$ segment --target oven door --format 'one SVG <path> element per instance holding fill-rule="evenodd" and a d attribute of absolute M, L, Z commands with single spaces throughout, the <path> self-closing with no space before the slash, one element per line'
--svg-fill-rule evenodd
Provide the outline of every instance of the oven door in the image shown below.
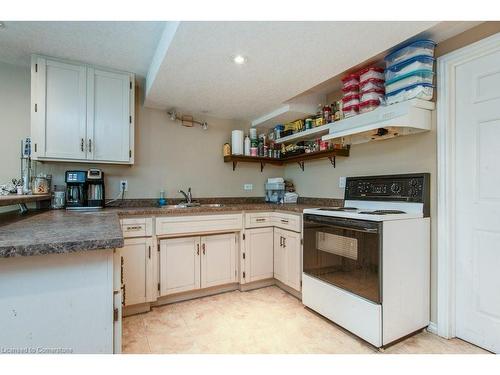
<path fill-rule="evenodd" d="M 303 271 L 307 275 L 314 277 L 376 303 L 381 303 L 381 240 L 382 224 L 378 222 L 306 214 L 304 218 Z"/>

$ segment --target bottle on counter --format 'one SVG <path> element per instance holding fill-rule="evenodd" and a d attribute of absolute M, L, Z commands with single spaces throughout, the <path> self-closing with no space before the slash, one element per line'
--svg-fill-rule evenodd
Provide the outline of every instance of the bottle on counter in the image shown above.
<path fill-rule="evenodd" d="M 167 202 L 165 198 L 165 192 L 166 191 L 162 190 L 160 192 L 160 197 L 158 201 L 158 205 L 161 207 L 166 205 L 167 203 Z"/>

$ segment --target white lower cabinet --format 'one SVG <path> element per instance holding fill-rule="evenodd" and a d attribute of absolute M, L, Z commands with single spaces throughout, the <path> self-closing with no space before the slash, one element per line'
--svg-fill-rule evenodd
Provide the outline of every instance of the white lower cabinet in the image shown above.
<path fill-rule="evenodd" d="M 301 291 L 301 241 L 300 234 L 296 232 L 275 228 L 274 229 L 274 277 L 286 285 L 298 291 Z"/>
<path fill-rule="evenodd" d="M 273 258 L 273 240 L 274 232 L 273 227 L 268 227 L 266 228 L 259 228 L 249 229 L 245 231 L 245 247 L 244 251 L 245 261 L 245 282 L 251 282 L 264 279 L 273 278 L 274 271 Z"/>
<path fill-rule="evenodd" d="M 160 241 L 160 295 L 163 296 L 176 293 L 198 289 L 201 287 L 200 280 L 200 236 L 194 237 L 187 237 L 167 239 Z"/>
<path fill-rule="evenodd" d="M 204 288 L 236 282 L 237 278 L 236 259 L 236 234 L 232 233 L 199 237 L 199 236 L 165 239 L 160 241 L 160 295 L 162 296 Z"/>
<path fill-rule="evenodd" d="M 151 238 L 134 238 L 132 239 L 125 239 L 124 247 L 120 251 L 122 259 L 122 300 L 124 305 L 128 306 L 147 302 L 149 300 L 148 295 L 148 291 L 152 284 L 152 242 Z"/>
<path fill-rule="evenodd" d="M 201 287 L 204 288 L 236 282 L 237 278 L 236 263 L 236 235 L 233 233 L 229 234 L 214 235 L 201 237 L 202 256 L 201 265 Z"/>

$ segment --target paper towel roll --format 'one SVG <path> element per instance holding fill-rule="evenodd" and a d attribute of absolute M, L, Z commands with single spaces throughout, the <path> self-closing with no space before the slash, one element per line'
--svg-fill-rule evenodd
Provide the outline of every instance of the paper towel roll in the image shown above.
<path fill-rule="evenodd" d="M 232 148 L 232 154 L 235 155 L 242 155 L 243 153 L 244 132 L 241 130 L 233 130 L 232 133 L 232 140 L 231 144 Z"/>

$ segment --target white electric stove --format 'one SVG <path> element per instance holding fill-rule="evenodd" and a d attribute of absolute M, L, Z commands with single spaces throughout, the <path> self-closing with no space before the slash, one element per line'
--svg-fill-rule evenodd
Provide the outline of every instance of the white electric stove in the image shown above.
<path fill-rule="evenodd" d="M 346 179 L 344 207 L 324 207 L 304 210 L 303 281 L 302 295 L 304 304 L 376 346 L 381 347 L 428 325 L 429 317 L 430 239 L 429 198 L 429 174 L 406 174 L 385 176 L 351 177 Z"/>

